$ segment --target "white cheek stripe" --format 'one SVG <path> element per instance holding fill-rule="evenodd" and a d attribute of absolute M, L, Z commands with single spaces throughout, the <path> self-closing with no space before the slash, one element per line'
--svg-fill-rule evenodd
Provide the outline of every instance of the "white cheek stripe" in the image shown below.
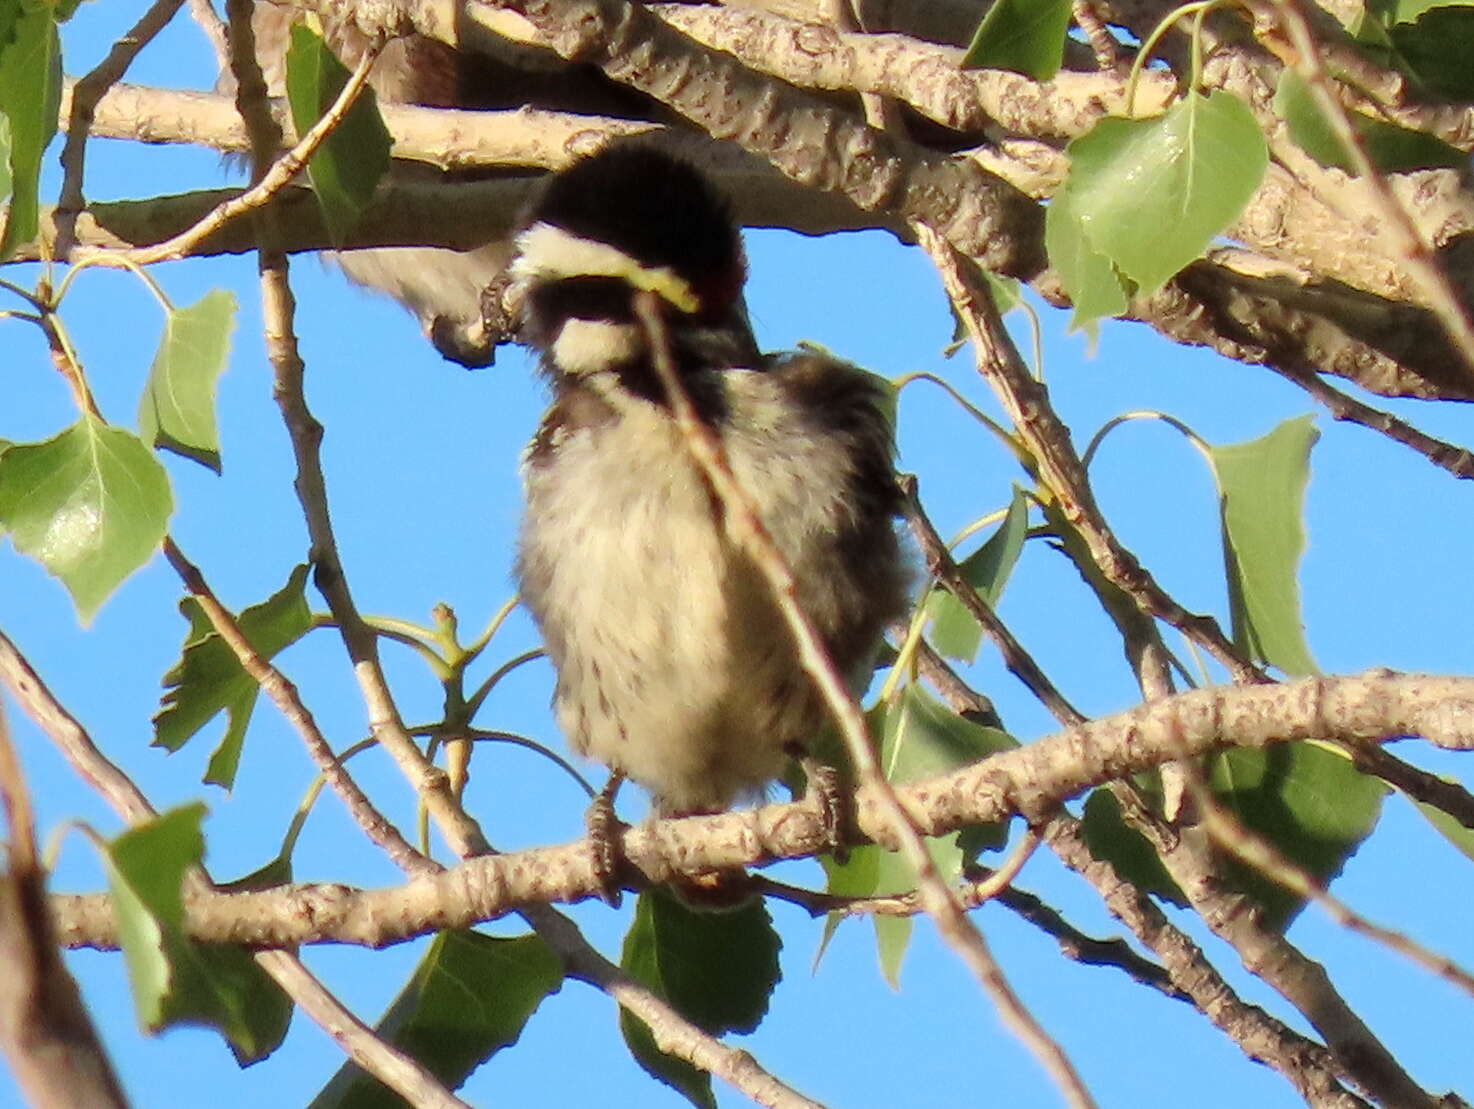
<path fill-rule="evenodd" d="M 562 325 L 552 345 L 551 352 L 554 364 L 563 372 L 574 375 L 596 373 L 633 358 L 640 351 L 640 336 L 637 326 L 572 318 Z"/>
<path fill-rule="evenodd" d="M 516 257 L 511 267 L 513 278 L 524 283 L 539 280 L 557 280 L 585 276 L 603 276 L 623 279 L 638 289 L 655 292 L 683 312 L 695 313 L 701 304 L 688 283 L 667 267 L 645 267 L 614 246 L 574 235 L 559 227 L 540 221 L 516 237 Z"/>

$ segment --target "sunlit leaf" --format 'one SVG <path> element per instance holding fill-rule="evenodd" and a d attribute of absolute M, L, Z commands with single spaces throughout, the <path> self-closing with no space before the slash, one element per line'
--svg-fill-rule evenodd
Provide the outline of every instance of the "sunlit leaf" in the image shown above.
<path fill-rule="evenodd" d="M 1443 810 L 1427 803 L 1414 800 L 1415 807 L 1436 830 L 1454 847 L 1474 862 L 1474 831 Z"/>
<path fill-rule="evenodd" d="M 215 383 L 227 364 L 236 307 L 234 293 L 213 289 L 192 305 L 169 312 L 164 334 L 156 353 L 140 405 L 139 424 L 144 441 L 180 454 L 217 472 L 221 469 L 215 411 Z"/>
<path fill-rule="evenodd" d="M 1243 825 L 1270 843 L 1278 854 L 1328 885 L 1376 825 L 1387 786 L 1374 777 L 1360 773 L 1346 758 L 1307 743 L 1287 743 L 1256 750 L 1234 749 L 1218 753 L 1209 760 L 1209 784 L 1215 796 Z M 1263 910 L 1265 923 L 1274 928 L 1285 928 L 1303 906 L 1303 901 L 1288 889 L 1240 862 L 1228 863 L 1236 886 L 1250 895 Z"/>
<path fill-rule="evenodd" d="M 1069 0 L 994 0 L 977 29 L 961 63 L 963 69 L 986 68 L 1010 70 L 1041 81 L 1051 80 L 1060 69 L 1072 7 Z"/>
<path fill-rule="evenodd" d="M 514 1045 L 541 1002 L 561 987 L 563 975 L 561 963 L 543 941 L 535 935 L 499 939 L 473 931 L 454 931 L 437 934 L 406 985 L 376 1025 L 377 1036 L 420 1062 L 449 1089 L 457 1089 L 476 1068 L 504 1048 Z M 310 1104 L 313 1109 L 397 1109 L 405 1104 L 402 1099 L 351 1062 L 345 1064 Z"/>
<path fill-rule="evenodd" d="M 972 723 L 947 709 L 917 684 L 907 686 L 894 706 L 879 706 L 867 713 L 874 734 L 879 737 L 881 767 L 887 779 L 898 784 L 945 773 L 1017 745 L 1015 739 L 1001 731 Z M 853 897 L 894 896 L 916 888 L 915 870 L 904 855 L 871 844 L 852 849 L 844 865 L 823 859 L 830 894 Z M 944 882 L 957 880 L 965 862 L 983 849 L 1001 846 L 1006 838 L 1006 824 L 964 829 L 941 836 L 924 837 L 924 844 Z M 882 971 L 891 985 L 896 986 L 911 930 L 904 918 L 873 916 Z M 838 923 L 832 916 L 826 926 L 825 943 Z"/>
<path fill-rule="evenodd" d="M 343 242 L 354 228 L 390 163 L 391 137 L 380 116 L 373 90 L 366 85 L 348 112 L 309 161 L 308 172 L 330 234 L 334 242 Z M 291 45 L 287 54 L 287 92 L 295 128 L 301 136 L 329 109 L 351 75 L 318 35 L 299 23 L 291 28 Z"/>
<path fill-rule="evenodd" d="M 221 1031 L 242 1066 L 265 1057 L 283 1041 L 293 1006 L 243 949 L 196 944 L 185 935 L 182 885 L 186 872 L 202 863 L 204 846 L 200 828 L 205 806 L 193 804 L 172 811 L 120 835 L 106 847 L 103 857 L 139 1020 L 149 1032 L 178 1024 L 204 1024 Z"/>
<path fill-rule="evenodd" d="M 1071 165 L 1064 192 L 1090 243 L 1145 293 L 1152 292 L 1204 251 L 1241 213 L 1261 181 L 1268 162 L 1267 146 L 1249 107 L 1228 92 L 1215 91 L 1206 96 L 1193 92 L 1174 104 L 1163 116 L 1149 120 L 1102 119 L 1092 131 L 1069 144 Z"/>
<path fill-rule="evenodd" d="M 1123 279 L 1109 258 L 1092 244 L 1067 191 L 1062 189 L 1047 205 L 1045 219 L 1045 245 L 1050 260 L 1073 304 L 1072 328 L 1080 328 L 1099 318 L 1116 316 L 1126 311 L 1130 300 Z"/>
<path fill-rule="evenodd" d="M 166 692 L 154 720 L 155 732 L 154 745 L 176 751 L 222 710 L 229 716 L 226 732 L 210 761 L 205 780 L 229 788 L 233 784 L 246 731 L 260 688 L 241 666 L 233 650 L 216 633 L 194 599 L 186 597 L 179 606 L 191 625 L 178 663 L 164 677 Z M 243 632 L 261 658 L 268 660 L 309 631 L 312 617 L 304 595 L 308 566 L 295 567 L 284 587 L 266 601 L 243 611 L 238 620 Z"/>
<path fill-rule="evenodd" d="M 1373 163 L 1388 173 L 1443 166 L 1455 167 L 1467 160 L 1467 155 L 1428 134 L 1399 127 L 1386 121 L 1352 113 L 1351 122 Z M 1275 111 L 1286 121 L 1292 140 L 1321 165 L 1338 167 L 1349 172 L 1353 169 L 1350 153 L 1334 131 L 1303 81 L 1292 69 L 1283 70 L 1273 103 Z"/>
<path fill-rule="evenodd" d="M 1028 532 L 1028 502 L 1021 489 L 1015 487 L 1010 505 L 1003 521 L 984 545 L 958 565 L 964 577 L 976 588 L 986 604 L 996 606 L 1021 551 Z M 927 611 L 931 621 L 930 640 L 935 649 L 945 655 L 970 662 L 975 661 L 982 634 L 981 627 L 964 605 L 943 588 L 937 587 L 927 599 Z"/>
<path fill-rule="evenodd" d="M 1294 676 L 1317 672 L 1304 639 L 1297 572 L 1304 545 L 1303 513 L 1310 451 L 1319 434 L 1310 416 L 1288 420 L 1263 438 L 1240 444 L 1210 448 L 1219 489 L 1224 547 L 1235 643 L 1241 650 Z"/>
<path fill-rule="evenodd" d="M 639 895 L 635 916 L 625 940 L 621 964 L 626 971 L 672 1005 L 678 1012 L 712 1035 L 752 1032 L 766 1013 L 770 997 L 780 977 L 778 955 L 781 943 L 763 904 L 757 900 L 729 911 L 702 911 L 690 907 L 665 890 L 656 887 Z M 645 1024 L 621 1010 L 619 1024 L 633 1056 L 647 1072 L 676 1089 L 696 1106 L 715 1106 L 708 1074 L 658 1050 Z"/>
<path fill-rule="evenodd" d="M 59 435 L 42 443 L 13 445 L 0 456 L 0 529 L 8 529 L 17 550 L 36 559 L 66 586 L 83 621 L 88 621 L 122 581 L 147 561 L 164 536 L 172 509 L 172 495 L 164 468 L 135 434 L 86 416 Z"/>
<path fill-rule="evenodd" d="M 12 2 L 0 6 L 11 18 L 8 23 L 0 15 L 0 110 L 8 119 L 8 168 L 10 203 L 5 212 L 4 234 L 0 241 L 0 261 L 10 256 L 18 244 L 34 239 L 38 230 L 38 196 L 40 165 L 46 148 L 56 133 L 62 83 L 61 46 L 52 10 L 46 3 Z"/>

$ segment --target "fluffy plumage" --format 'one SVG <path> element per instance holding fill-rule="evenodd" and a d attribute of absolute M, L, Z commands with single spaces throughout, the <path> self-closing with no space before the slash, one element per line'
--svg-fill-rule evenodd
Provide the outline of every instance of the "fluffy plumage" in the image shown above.
<path fill-rule="evenodd" d="M 821 354 L 758 355 L 740 298 L 744 267 L 740 237 L 717 193 L 693 168 L 639 147 L 609 150 L 555 176 L 529 216 L 512 269 L 525 297 L 525 337 L 540 350 L 555 398 L 525 456 L 526 509 L 518 565 L 520 584 L 558 673 L 554 706 L 571 745 L 646 786 L 664 813 L 712 811 L 758 791 L 781 773 L 788 751 L 811 740 L 825 716 L 765 583 L 727 530 L 722 511 L 671 418 L 632 307 L 634 289 L 661 294 L 676 366 L 702 417 L 718 433 L 736 473 L 797 576 L 800 600 L 839 666 L 864 683 L 883 624 L 904 609 L 905 572 L 894 525 L 898 503 L 884 390 L 869 374 Z"/>

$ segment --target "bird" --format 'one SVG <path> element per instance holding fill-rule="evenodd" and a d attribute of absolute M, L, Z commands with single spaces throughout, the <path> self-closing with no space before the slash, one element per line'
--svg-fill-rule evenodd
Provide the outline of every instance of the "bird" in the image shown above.
<path fill-rule="evenodd" d="M 889 387 L 882 379 L 817 349 L 761 354 L 745 308 L 746 263 L 742 239 L 726 198 L 692 165 L 649 145 L 619 143 L 550 175 L 515 235 L 510 274 L 521 308 L 520 340 L 536 351 L 552 400 L 522 458 L 525 505 L 516 561 L 517 584 L 556 672 L 554 714 L 571 747 L 648 790 L 656 816 L 713 813 L 758 798 L 821 733 L 827 715 L 773 597 L 677 426 L 654 361 L 657 352 L 634 307 L 637 294 L 655 294 L 667 354 L 700 420 L 712 431 L 797 582 L 797 598 L 835 664 L 858 692 L 868 683 L 883 628 L 906 610 L 909 572 L 896 522 L 902 502 L 896 478 Z"/>

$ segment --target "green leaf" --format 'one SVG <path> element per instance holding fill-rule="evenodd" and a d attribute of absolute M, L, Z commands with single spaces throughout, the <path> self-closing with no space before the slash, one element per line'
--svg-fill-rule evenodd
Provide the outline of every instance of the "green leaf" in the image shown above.
<path fill-rule="evenodd" d="M 1430 135 L 1397 126 L 1388 122 L 1352 113 L 1351 122 L 1374 163 L 1385 172 L 1401 172 L 1424 168 L 1457 167 L 1467 159 L 1465 154 Z M 1303 81 L 1293 70 L 1285 69 L 1282 73 L 1273 103 L 1274 110 L 1286 121 L 1292 140 L 1320 164 L 1354 172 L 1350 153 L 1333 130 Z"/>
<path fill-rule="evenodd" d="M 134 433 L 108 426 L 90 415 L 45 443 L 13 445 L 0 456 L 0 528 L 8 528 L 17 550 L 36 559 L 68 588 L 82 620 L 86 623 L 121 582 L 148 560 L 165 535 L 173 501 L 167 477 L 160 463 Z"/>
<path fill-rule="evenodd" d="M 375 1027 L 379 1037 L 423 1064 L 450 1090 L 459 1087 L 476 1067 L 518 1040 L 527 1023 L 544 999 L 560 989 L 564 975 L 557 956 L 535 935 L 499 939 L 474 931 L 451 931 L 437 934 L 410 979 Z M 397 1109 L 405 1104 L 402 1099 L 351 1062 L 344 1065 L 310 1104 L 313 1109 Z"/>
<path fill-rule="evenodd" d="M 1140 889 L 1181 907 L 1186 907 L 1188 902 L 1147 840 L 1125 822 L 1115 798 L 1107 788 L 1098 788 L 1090 793 L 1085 802 L 1082 815 L 1082 832 L 1092 855 L 1111 864 L 1120 876 Z"/>
<path fill-rule="evenodd" d="M 332 240 L 342 243 L 353 229 L 390 163 L 391 137 L 380 116 L 373 90 L 366 85 L 351 108 L 309 161 L 308 172 Z M 291 45 L 287 54 L 287 92 L 295 128 L 301 136 L 329 109 L 351 75 L 318 35 L 299 23 L 291 28 Z"/>
<path fill-rule="evenodd" d="M 61 47 L 51 8 L 34 0 L 20 0 L 16 8 L 6 4 L 12 14 L 8 39 L 0 38 L 0 109 L 9 121 L 8 160 L 10 202 L 0 245 L 0 261 L 10 256 L 18 244 L 34 239 L 38 232 L 40 164 L 46 148 L 56 133 L 62 84 Z M 0 21 L 0 37 L 7 30 Z"/>
<path fill-rule="evenodd" d="M 752 1032 L 766 1013 L 770 996 L 781 975 L 778 958 L 781 943 L 764 905 L 757 900 L 730 911 L 703 911 L 688 907 L 665 889 L 654 888 L 639 895 L 635 916 L 624 942 L 621 964 L 628 973 L 672 1005 L 679 1012 L 711 1035 Z M 631 1053 L 644 1070 L 684 1094 L 694 1105 L 715 1108 L 709 1075 L 659 1050 L 645 1024 L 621 1010 L 620 1026 Z"/>
<path fill-rule="evenodd" d="M 1269 842 L 1281 856 L 1314 875 L 1324 886 L 1340 873 L 1345 863 L 1375 826 L 1387 788 L 1379 779 L 1359 772 L 1348 759 L 1308 743 L 1285 743 L 1258 750 L 1234 749 L 1217 753 L 1209 760 L 1208 779 L 1214 795 L 1245 826 Z M 1303 907 L 1303 899 L 1246 865 L 1231 859 L 1226 865 L 1237 887 L 1262 907 L 1267 926 L 1283 929 Z"/>
<path fill-rule="evenodd" d="M 961 63 L 963 69 L 988 68 L 1010 70 L 1041 81 L 1051 80 L 1060 69 L 1072 7 L 1069 0 L 994 0 L 977 29 Z"/>
<path fill-rule="evenodd" d="M 919 686 L 907 685 L 895 705 L 880 705 L 869 713 L 873 733 L 880 737 L 880 763 L 886 779 L 897 784 L 944 773 L 1018 745 L 1015 740 L 1004 732 L 972 723 L 950 711 Z M 901 894 L 916 888 L 916 873 L 906 856 L 871 844 L 853 850 L 843 866 L 824 859 L 829 892 L 843 896 L 871 897 Z M 925 846 L 944 882 L 956 881 L 965 862 L 983 847 L 1001 845 L 1006 834 L 1006 823 L 924 838 Z M 875 915 L 873 919 L 882 973 L 894 988 L 898 985 L 900 969 L 911 931 L 907 919 Z M 826 941 L 837 922 L 832 916 L 826 928 Z M 969 840 L 966 851 L 960 842 L 964 836 Z"/>
<path fill-rule="evenodd" d="M 16 28 L 23 10 L 22 0 L 0 0 L 0 56 L 16 37 Z"/>
<path fill-rule="evenodd" d="M 1000 315 L 1005 315 L 1014 310 L 1026 306 L 1018 279 L 1005 277 L 986 271 L 980 271 L 994 299 L 995 304 Z M 954 335 L 954 339 L 962 337 Z"/>
<path fill-rule="evenodd" d="M 1388 25 L 1411 23 L 1418 20 L 1429 10 L 1462 7 L 1468 7 L 1474 0 L 1371 0 L 1368 7 Z"/>
<path fill-rule="evenodd" d="M 1018 747 L 1017 741 L 1005 732 L 973 723 L 949 710 L 922 687 L 914 683 L 906 686 L 896 705 L 886 710 L 879 731 L 881 738 L 880 760 L 885 779 L 896 784 L 904 784 L 925 777 L 944 774 L 997 753 Z"/>
<path fill-rule="evenodd" d="M 218 473 L 221 469 L 215 411 L 215 385 L 227 364 L 236 308 L 235 294 L 225 290 L 211 290 L 193 305 L 169 312 L 164 334 L 155 356 L 140 405 L 139 428 L 145 441 L 193 460 Z"/>
<path fill-rule="evenodd" d="M 1101 317 L 1113 317 L 1125 312 L 1129 304 L 1129 295 L 1123 278 L 1107 256 L 1094 247 L 1067 191 L 1062 188 L 1045 208 L 1045 243 L 1048 256 L 1074 306 L 1071 328 L 1080 328 Z"/>
<path fill-rule="evenodd" d="M 1296 569 L 1304 547 L 1303 510 L 1310 451 L 1319 434 L 1310 416 L 1288 420 L 1262 438 L 1241 444 L 1210 448 L 1220 495 L 1220 510 L 1235 645 L 1252 657 L 1296 676 L 1318 672 L 1304 640 Z"/>
<path fill-rule="evenodd" d="M 213 629 L 193 598 L 184 598 L 179 610 L 191 622 L 179 661 L 164 677 L 165 692 L 159 712 L 154 716 L 155 736 L 153 745 L 176 751 L 222 710 L 229 716 L 226 732 L 210 760 L 204 780 L 228 788 L 232 787 L 249 721 L 260 688 L 240 665 L 235 654 Z M 267 661 L 309 631 L 313 620 L 304 595 L 308 567 L 302 564 L 294 569 L 284 587 L 263 603 L 248 608 L 239 615 L 240 628 L 260 656 Z"/>
<path fill-rule="evenodd" d="M 11 191 L 12 179 L 10 167 L 12 146 L 10 121 L 7 115 L 0 113 L 0 199 L 9 197 Z"/>
<path fill-rule="evenodd" d="M 1350 155 L 1313 98 L 1306 83 L 1292 69 L 1286 68 L 1282 72 L 1272 104 L 1275 113 L 1285 120 L 1292 141 L 1323 166 L 1333 166 L 1349 171 L 1351 167 Z"/>
<path fill-rule="evenodd" d="M 1443 810 L 1421 801 L 1414 800 L 1415 807 L 1441 835 L 1454 847 L 1468 858 L 1474 861 L 1474 831 Z"/>
<path fill-rule="evenodd" d="M 958 565 L 964 577 L 979 593 L 986 604 L 995 608 L 1021 552 L 1028 530 L 1028 502 L 1021 489 L 1015 485 L 1011 502 L 1003 520 L 993 535 L 975 552 Z M 981 639 L 981 627 L 964 605 L 943 587 L 936 587 L 925 602 L 931 622 L 930 637 L 933 646 L 945 656 L 970 662 L 974 662 Z"/>
<path fill-rule="evenodd" d="M 1139 122 L 1109 117 L 1069 145 L 1071 168 L 1063 191 L 1091 243 L 1145 293 L 1151 293 L 1195 258 L 1238 217 L 1262 180 L 1268 159 L 1266 143 L 1247 105 L 1230 94 L 1217 90 L 1207 96 L 1192 92 L 1158 118 Z"/>
<path fill-rule="evenodd" d="M 200 828 L 205 808 L 197 803 L 171 811 L 126 832 L 106 846 L 103 856 L 138 1016 L 143 1027 L 152 1032 L 175 1024 L 205 1024 L 221 1031 L 242 1066 L 266 1057 L 285 1037 L 292 1006 L 244 949 L 198 945 L 185 936 L 182 885 L 185 872 L 202 864 L 204 846 Z"/>
<path fill-rule="evenodd" d="M 1415 22 L 1398 24 L 1389 29 L 1389 35 L 1405 66 L 1417 80 L 1440 96 L 1458 102 L 1474 100 L 1474 10 L 1467 6 L 1447 6 L 1418 12 Z"/>

